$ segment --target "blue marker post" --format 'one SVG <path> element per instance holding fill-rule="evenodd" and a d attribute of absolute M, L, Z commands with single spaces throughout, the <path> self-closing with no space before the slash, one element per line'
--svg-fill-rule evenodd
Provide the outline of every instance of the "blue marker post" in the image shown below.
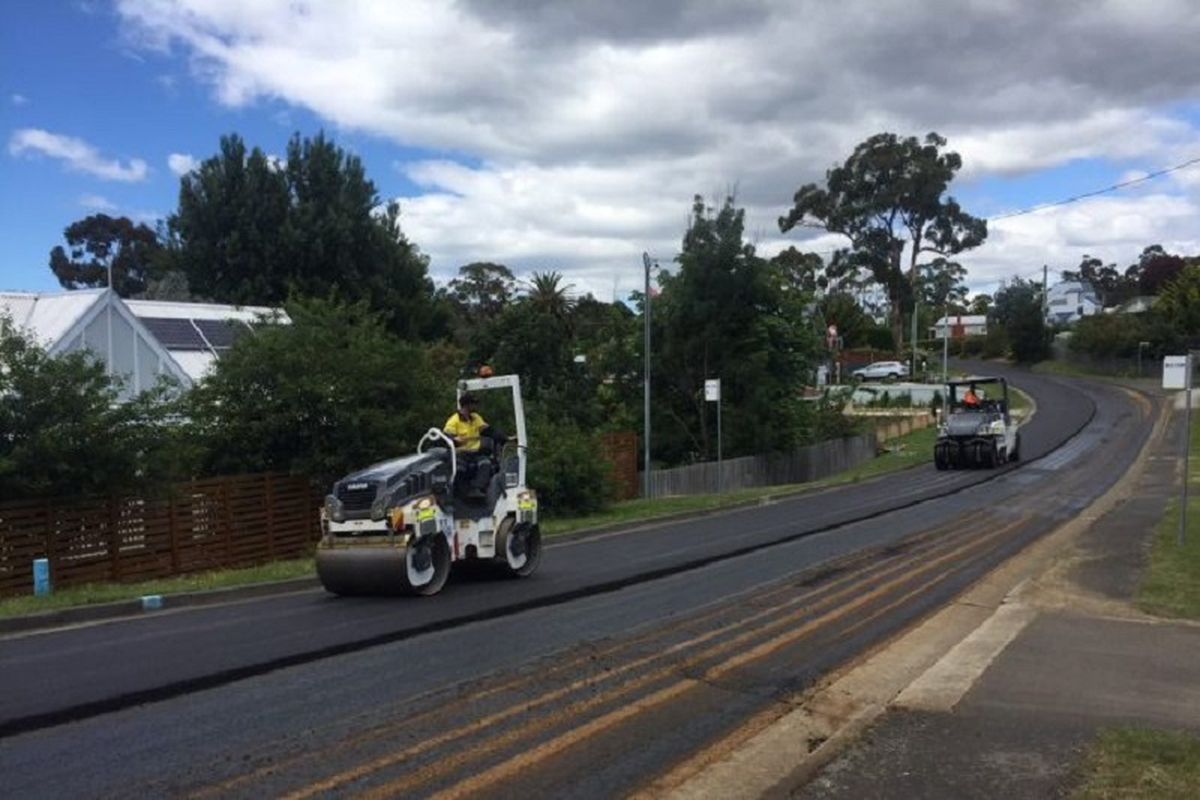
<path fill-rule="evenodd" d="M 45 558 L 40 558 L 33 561 L 33 572 L 34 594 L 37 596 L 42 596 L 49 595 L 52 590 L 49 559 Z"/>

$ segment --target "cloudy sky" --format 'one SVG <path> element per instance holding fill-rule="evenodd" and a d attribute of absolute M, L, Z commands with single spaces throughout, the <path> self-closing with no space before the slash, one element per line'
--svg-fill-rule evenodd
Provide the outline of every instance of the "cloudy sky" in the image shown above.
<path fill-rule="evenodd" d="M 882 130 L 919 135 L 936 129 L 966 161 L 952 191 L 970 212 L 993 219 L 988 243 L 965 258 L 973 288 L 987 289 L 1006 276 L 1074 267 L 1085 253 L 1127 265 L 1150 243 L 1177 253 L 1200 253 L 1200 165 L 1080 202 L 1001 219 L 1003 215 L 1101 188 L 1200 157 L 1200 3 L 1178 0 L 1059 2 L 996 0 L 794 2 L 697 0 L 431 0 L 62 0 L 15 4 L 0 35 L 0 288 L 54 289 L 46 258 L 67 224 L 97 210 L 153 221 L 174 209 L 179 175 L 216 151 L 219 135 L 235 131 L 269 152 L 281 152 L 290 133 L 325 131 L 362 158 L 384 196 L 401 198 L 405 231 L 430 257 L 435 278 L 444 279 L 472 259 L 504 262 L 519 270 L 558 269 L 605 300 L 638 286 L 642 250 L 669 259 L 677 250 L 694 193 L 716 198 L 732 190 L 749 212 L 751 235 L 767 255 L 788 245 L 828 252 L 842 241 L 814 230 L 780 236 L 776 223 L 799 185 L 820 178 L 859 141 Z"/>

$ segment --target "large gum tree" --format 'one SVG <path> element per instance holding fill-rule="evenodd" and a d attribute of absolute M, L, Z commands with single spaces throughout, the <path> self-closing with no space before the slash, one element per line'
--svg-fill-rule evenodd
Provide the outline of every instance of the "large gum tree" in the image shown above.
<path fill-rule="evenodd" d="M 822 228 L 846 236 L 850 244 L 833 255 L 829 272 L 834 275 L 866 270 L 887 293 L 890 304 L 890 320 L 897 346 L 902 346 L 904 312 L 912 309 L 922 260 L 931 256 L 944 259 L 981 245 L 987 236 L 986 220 L 969 215 L 947 191 L 963 161 L 957 153 L 943 150 L 947 139 L 931 132 L 922 140 L 912 137 L 902 139 L 893 133 L 878 133 L 858 145 L 844 163 L 827 171 L 824 186 L 809 182 L 795 193 L 793 208 L 779 220 L 780 231 L 787 232 L 799 226 Z"/>

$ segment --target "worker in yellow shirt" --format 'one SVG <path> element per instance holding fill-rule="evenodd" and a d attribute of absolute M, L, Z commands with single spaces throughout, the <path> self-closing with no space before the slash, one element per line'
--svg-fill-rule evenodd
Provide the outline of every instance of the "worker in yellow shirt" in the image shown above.
<path fill-rule="evenodd" d="M 465 392 L 459 400 L 459 408 L 447 421 L 442 430 L 454 441 L 459 459 L 459 467 L 469 479 L 469 498 L 474 499 L 483 499 L 492 473 L 490 458 L 490 453 L 481 453 L 482 438 L 492 435 L 490 427 L 480 414 L 476 411 L 477 402 L 474 396 Z"/>

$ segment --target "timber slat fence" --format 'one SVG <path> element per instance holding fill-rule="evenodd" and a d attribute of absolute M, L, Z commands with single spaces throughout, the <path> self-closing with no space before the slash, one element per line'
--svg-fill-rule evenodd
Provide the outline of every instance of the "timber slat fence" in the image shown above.
<path fill-rule="evenodd" d="M 160 498 L 129 497 L 88 500 L 44 499 L 0 503 L 0 596 L 32 593 L 32 561 L 49 558 L 54 589 L 96 582 L 134 582 L 208 570 L 251 566 L 278 559 L 297 558 L 311 554 L 319 535 L 319 495 L 304 478 L 274 473 L 208 479 L 179 484 L 170 495 Z"/>
<path fill-rule="evenodd" d="M 855 467 L 875 457 L 877 445 L 876 433 L 872 432 L 818 443 L 786 453 L 751 456 L 724 460 L 721 466 L 721 485 L 725 491 L 812 481 Z M 718 462 L 705 462 L 676 468 L 652 470 L 650 474 L 651 497 L 714 493 L 718 486 Z"/>

